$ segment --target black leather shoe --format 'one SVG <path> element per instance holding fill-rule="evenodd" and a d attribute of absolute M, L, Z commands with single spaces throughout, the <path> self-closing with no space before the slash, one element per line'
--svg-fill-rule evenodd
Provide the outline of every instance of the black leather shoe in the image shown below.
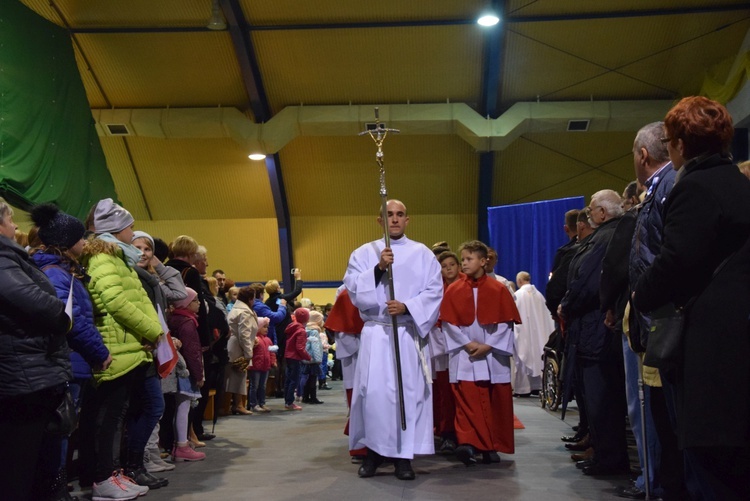
<path fill-rule="evenodd" d="M 576 468 L 581 469 L 594 465 L 595 463 L 593 459 L 588 459 L 590 460 L 584 460 L 576 462 Z"/>
<path fill-rule="evenodd" d="M 499 455 L 496 451 L 485 451 L 487 452 L 482 452 L 482 460 L 483 464 L 497 463 L 501 463 L 501 459 Z"/>
<path fill-rule="evenodd" d="M 477 462 L 475 458 L 475 451 L 472 446 L 467 444 L 463 444 L 458 446 L 455 450 L 455 454 L 457 458 L 467 466 L 474 466 Z"/>
<path fill-rule="evenodd" d="M 412 468 L 410 460 L 406 459 L 397 459 L 395 462 L 395 475 L 397 479 L 404 480 L 414 480 L 416 475 Z"/>
<path fill-rule="evenodd" d="M 630 468 L 627 466 L 619 466 L 615 467 L 602 465 L 602 464 L 597 463 L 586 467 L 582 469 L 584 475 L 595 476 L 620 475 L 630 475 Z"/>
<path fill-rule="evenodd" d="M 368 448 L 367 453 L 358 471 L 359 477 L 364 478 L 371 477 L 375 475 L 378 467 L 383 464 L 384 458 L 374 451 Z"/>
<path fill-rule="evenodd" d="M 215 438 L 216 436 L 215 434 L 207 433 L 203 433 L 196 436 L 201 441 L 209 441 Z"/>
<path fill-rule="evenodd" d="M 324 404 L 324 401 L 319 400 L 316 398 L 312 399 L 309 399 L 311 400 L 307 403 L 314 404 Z"/>
<path fill-rule="evenodd" d="M 645 499 L 646 495 L 645 491 L 642 490 L 635 486 L 628 487 L 621 487 L 615 494 L 619 497 L 630 499 Z"/>

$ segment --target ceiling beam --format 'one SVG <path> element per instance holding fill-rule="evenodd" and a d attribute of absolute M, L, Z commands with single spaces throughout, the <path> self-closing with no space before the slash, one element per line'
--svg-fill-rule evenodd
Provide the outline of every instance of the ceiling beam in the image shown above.
<path fill-rule="evenodd" d="M 741 4 L 686 7 L 667 9 L 630 10 L 626 11 L 570 13 L 559 15 L 511 15 L 500 21 L 505 24 L 516 24 L 540 22 L 557 22 L 589 20 L 631 18 L 720 13 L 724 12 L 749 11 L 747 5 Z M 442 19 L 403 21 L 328 23 L 257 25 L 246 25 L 247 32 L 264 31 L 343 29 L 420 27 L 441 26 L 472 25 L 476 23 L 476 18 L 462 18 L 458 19 Z M 91 34 L 114 33 L 164 33 L 205 32 L 210 31 L 205 26 L 183 27 L 126 27 L 79 27 L 69 29 L 73 33 L 87 33 Z M 221 0 L 222 6 L 232 0 Z"/>
<path fill-rule="evenodd" d="M 238 0 L 219 0 L 219 4 L 226 19 L 252 112 L 256 123 L 265 123 L 272 118 L 271 108 L 263 85 L 262 76 L 249 31 L 250 27 Z M 265 161 L 270 183 L 276 216 L 280 255 L 282 283 L 292 284 L 293 276 L 291 272 L 294 262 L 289 210 L 284 186 L 280 159 L 278 153 L 267 157 Z"/>
<path fill-rule="evenodd" d="M 248 29 L 249 26 L 238 0 L 219 0 L 223 13 L 225 17 L 240 69 L 244 85 L 250 104 L 256 122 L 267 122 L 271 117 L 270 107 L 263 84 L 261 74 L 252 42 Z"/>
<path fill-rule="evenodd" d="M 488 119 L 497 117 L 499 113 L 498 107 L 499 97 L 501 90 L 505 33 L 504 27 L 505 0 L 491 0 L 491 10 L 500 18 L 500 22 L 494 26 L 486 28 L 484 47 L 480 104 L 480 114 Z M 489 244 L 488 209 L 492 203 L 492 193 L 494 182 L 494 166 L 495 152 L 486 150 L 479 155 L 479 167 L 477 201 L 477 227 L 479 240 Z"/>

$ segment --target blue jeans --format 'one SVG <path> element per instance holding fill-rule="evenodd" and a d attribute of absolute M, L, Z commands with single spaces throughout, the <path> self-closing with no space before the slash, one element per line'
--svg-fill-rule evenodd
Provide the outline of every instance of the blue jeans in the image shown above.
<path fill-rule="evenodd" d="M 294 394 L 299 382 L 301 361 L 293 359 L 286 359 L 285 390 L 285 405 L 289 406 L 294 403 Z"/>
<path fill-rule="evenodd" d="M 257 405 L 264 406 L 266 402 L 266 383 L 269 372 L 267 371 L 254 371 L 252 370 L 248 372 L 249 385 L 248 396 L 248 405 L 251 409 Z"/>
<path fill-rule="evenodd" d="M 640 376 L 638 355 L 630 349 L 626 336 L 622 335 L 626 390 L 629 420 L 636 443 L 639 460 L 642 470 L 644 466 L 644 450 L 642 437 L 643 425 L 641 417 L 638 381 Z M 651 494 L 661 495 L 659 472 L 660 468 L 661 449 L 651 410 L 651 396 L 650 387 L 644 385 L 644 395 L 646 422 L 646 436 L 648 448 L 648 457 L 649 461 L 648 476 L 651 480 L 650 484 Z M 636 480 L 635 485 L 640 489 L 645 491 L 645 479 L 642 473 Z"/>
<path fill-rule="evenodd" d="M 137 374 L 130 396 L 130 402 L 127 417 L 127 450 L 136 457 L 137 453 L 142 457 L 147 443 L 153 430 L 164 412 L 165 405 L 160 381 L 152 364 L 136 368 L 133 372 L 144 371 Z"/>

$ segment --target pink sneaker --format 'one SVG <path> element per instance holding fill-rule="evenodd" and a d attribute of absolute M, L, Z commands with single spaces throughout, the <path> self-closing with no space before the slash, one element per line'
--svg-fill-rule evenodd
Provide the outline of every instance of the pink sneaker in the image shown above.
<path fill-rule="evenodd" d="M 188 445 L 184 446 L 175 446 L 172 453 L 173 462 L 188 461 L 199 461 L 205 459 L 206 455 L 205 453 L 196 451 Z"/>
<path fill-rule="evenodd" d="M 297 411 L 302 410 L 302 407 L 298 405 L 293 403 L 292 405 L 285 405 L 285 409 L 288 410 L 292 410 Z"/>

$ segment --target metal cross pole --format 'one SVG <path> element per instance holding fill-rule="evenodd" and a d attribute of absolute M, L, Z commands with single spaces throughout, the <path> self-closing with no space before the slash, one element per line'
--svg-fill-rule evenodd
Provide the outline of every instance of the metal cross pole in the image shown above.
<path fill-rule="evenodd" d="M 381 208 L 381 218 L 383 222 L 385 246 L 390 248 L 390 237 L 388 229 L 387 194 L 382 146 L 388 133 L 399 133 L 399 129 L 390 129 L 385 127 L 384 123 L 382 127 L 379 118 L 379 109 L 375 106 L 375 127 L 359 133 L 360 136 L 365 135 L 369 135 L 374 141 L 377 147 L 376 162 L 379 166 L 380 184 Z M 394 344 L 394 351 L 396 366 L 398 395 L 400 410 L 401 426 L 402 430 L 406 430 L 406 421 L 400 351 L 398 332 L 398 324 L 396 316 L 392 314 L 391 318 Z M 389 263 L 386 275 L 389 294 L 390 299 L 395 299 L 392 265 Z"/>

